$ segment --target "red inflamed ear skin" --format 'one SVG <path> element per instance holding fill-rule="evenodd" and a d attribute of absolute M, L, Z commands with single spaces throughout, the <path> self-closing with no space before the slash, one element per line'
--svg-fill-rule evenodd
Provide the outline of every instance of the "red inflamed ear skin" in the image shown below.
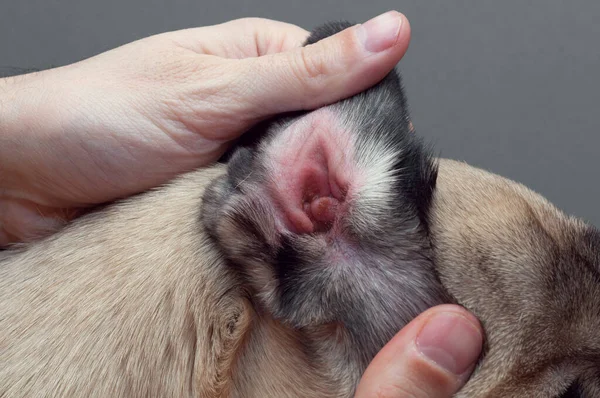
<path fill-rule="evenodd" d="M 279 135 L 266 147 L 264 156 L 269 160 L 266 165 L 269 194 L 281 210 L 282 223 L 293 233 L 298 234 L 329 231 L 336 227 L 336 222 L 348 214 L 348 205 L 346 198 L 353 193 L 352 188 L 360 185 L 360 175 L 354 156 L 354 142 L 352 134 L 343 127 L 332 111 L 323 109 L 312 113 L 296 123 L 292 124 Z"/>

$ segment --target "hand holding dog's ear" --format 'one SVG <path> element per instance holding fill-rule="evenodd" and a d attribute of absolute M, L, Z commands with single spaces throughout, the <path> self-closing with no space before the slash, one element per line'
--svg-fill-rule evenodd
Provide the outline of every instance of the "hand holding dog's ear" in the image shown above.
<path fill-rule="evenodd" d="M 38 73 L 0 80 L 0 246 L 49 234 L 78 214 L 80 209 L 134 194 L 166 182 L 179 174 L 215 161 L 237 137 L 257 121 L 281 112 L 316 108 L 355 94 L 375 84 L 395 66 L 408 47 L 410 28 L 406 18 L 397 12 L 390 12 L 361 25 L 354 26 L 311 46 L 301 47 L 309 33 L 294 25 L 263 19 L 241 19 L 218 25 L 165 33 L 137 41 L 74 64 Z"/>
<path fill-rule="evenodd" d="M 365 372 L 359 385 L 355 398 L 450 398 L 464 385 L 474 368 L 482 348 L 482 332 L 480 324 L 474 317 L 461 307 L 450 305 L 442 305 L 431 309 L 423 313 L 404 328 L 385 346 L 373 360 Z"/>

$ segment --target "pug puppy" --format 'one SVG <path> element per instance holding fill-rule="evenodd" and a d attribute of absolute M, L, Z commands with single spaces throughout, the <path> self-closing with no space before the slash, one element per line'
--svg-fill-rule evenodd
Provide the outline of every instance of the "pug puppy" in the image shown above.
<path fill-rule="evenodd" d="M 423 310 L 440 303 L 460 303 L 479 317 L 487 334 L 481 362 L 458 397 L 600 397 L 600 235 L 597 229 L 560 212 L 546 200 L 519 184 L 458 162 L 436 158 L 413 131 L 399 75 L 394 71 L 372 89 L 316 111 L 282 115 L 262 127 L 256 143 L 238 146 L 226 163 L 186 174 L 168 185 L 106 207 L 81 218 L 50 238 L 0 253 L 0 397 L 58 396 L 115 397 L 350 397 L 370 360 L 397 331 Z M 307 45 L 350 26 L 346 22 L 316 28 Z"/>

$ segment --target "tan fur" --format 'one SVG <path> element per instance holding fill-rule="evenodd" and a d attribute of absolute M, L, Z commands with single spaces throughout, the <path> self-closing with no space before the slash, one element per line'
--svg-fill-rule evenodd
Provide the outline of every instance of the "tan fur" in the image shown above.
<path fill-rule="evenodd" d="M 340 390 L 324 382 L 319 374 L 308 369 L 292 332 L 264 316 L 258 317 L 219 254 L 206 239 L 199 222 L 201 198 L 206 184 L 223 171 L 218 167 L 189 174 L 165 189 L 141 196 L 82 220 L 61 233 L 1 262 L 6 253 L 0 256 L 0 397 L 219 397 L 223 396 L 248 397 L 308 396 L 308 391 L 336 391 Z M 243 344 L 249 349 L 239 351 Z"/>
<path fill-rule="evenodd" d="M 200 215 L 201 198 L 207 183 L 224 172 L 220 166 L 188 174 L 165 188 L 129 200 L 78 221 L 59 234 L 18 253 L 0 253 L 0 397 L 240 397 L 348 397 L 353 387 L 331 374 L 341 372 L 325 363 L 313 363 L 304 355 L 302 334 L 280 324 L 256 308 L 201 228 Z M 562 309 L 534 286 L 551 248 L 573 245 L 583 224 L 562 214 L 540 196 L 513 182 L 456 162 L 442 159 L 431 223 L 440 277 L 447 290 L 482 320 L 487 331 L 488 350 L 480 368 L 459 397 L 546 397 L 557 388 L 557 373 L 574 372 L 578 365 L 555 367 L 557 356 L 567 356 L 565 341 L 579 338 L 584 343 L 600 327 L 595 316 L 574 324 L 555 322 Z M 498 269 L 486 269 L 484 258 L 493 258 Z M 597 387 L 587 387 L 593 397 L 598 393 Z"/>
<path fill-rule="evenodd" d="M 436 256 L 436 264 L 442 283 L 458 301 L 481 319 L 486 330 L 488 350 L 478 372 L 458 396 L 466 397 L 556 397 L 559 391 L 566 389 L 565 383 L 570 373 L 578 373 L 594 364 L 578 360 L 585 350 L 598 350 L 600 339 L 591 335 L 599 330 L 600 288 L 594 281 L 584 278 L 577 280 L 576 260 L 572 265 L 577 286 L 566 284 L 553 293 L 543 283 L 549 278 L 553 261 L 564 253 L 576 252 L 578 256 L 585 257 L 587 248 L 581 238 L 587 226 L 579 220 L 566 216 L 538 194 L 517 183 L 456 161 L 441 160 L 431 224 Z M 596 397 L 598 390 L 589 390 L 590 396 Z"/>

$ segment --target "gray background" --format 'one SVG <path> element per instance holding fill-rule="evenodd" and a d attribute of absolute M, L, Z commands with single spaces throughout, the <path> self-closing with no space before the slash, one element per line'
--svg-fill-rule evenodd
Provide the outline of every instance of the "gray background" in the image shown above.
<path fill-rule="evenodd" d="M 384 0 L 353 1 L 329 0 L 215 0 L 0 0 L 0 66 L 45 67 L 70 63 L 147 35 L 175 29 L 217 23 L 242 16 L 260 16 L 291 22 L 309 29 L 330 19 L 347 19 L 360 22 L 388 9 L 397 9 L 409 17 L 414 33 L 408 54 L 400 64 L 405 80 L 414 122 L 418 132 L 434 142 L 443 156 L 464 160 L 521 182 L 538 191 L 567 212 L 585 218 L 600 227 L 600 188 L 598 182 L 600 130 L 600 1 L 530 0 L 473 0 L 469 1 L 427 0 L 398 1 Z"/>

